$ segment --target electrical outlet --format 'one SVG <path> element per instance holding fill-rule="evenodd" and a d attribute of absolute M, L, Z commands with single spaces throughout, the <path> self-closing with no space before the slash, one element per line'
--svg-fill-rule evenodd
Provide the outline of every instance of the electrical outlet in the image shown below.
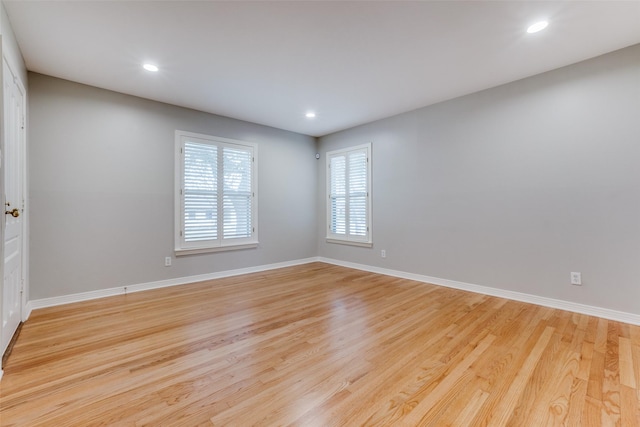
<path fill-rule="evenodd" d="M 171 257 L 165 257 L 165 267 L 168 267 L 172 265 L 172 261 Z"/>
<path fill-rule="evenodd" d="M 384 250 L 381 250 L 381 256 L 382 258 L 386 258 L 386 250 L 382 249 Z"/>
<path fill-rule="evenodd" d="M 581 273 L 579 272 L 571 272 L 570 275 L 571 284 L 574 285 L 582 285 L 581 277 Z"/>

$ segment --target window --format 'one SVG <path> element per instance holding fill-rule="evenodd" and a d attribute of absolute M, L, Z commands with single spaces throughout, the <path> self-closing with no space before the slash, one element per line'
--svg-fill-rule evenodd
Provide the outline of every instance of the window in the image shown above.
<path fill-rule="evenodd" d="M 371 227 L 371 143 L 336 151 L 327 152 L 327 181 L 328 203 L 327 209 L 328 227 L 327 241 L 335 243 L 341 243 L 372 247 Z"/>
<path fill-rule="evenodd" d="M 178 255 L 255 247 L 258 243 L 257 236 L 257 192 L 256 177 L 257 145 L 249 143 L 176 130 L 176 181 L 175 250 Z"/>

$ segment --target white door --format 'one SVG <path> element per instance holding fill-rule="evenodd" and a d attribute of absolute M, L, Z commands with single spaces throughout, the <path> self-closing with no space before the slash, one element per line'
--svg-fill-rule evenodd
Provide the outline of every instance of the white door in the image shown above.
<path fill-rule="evenodd" d="M 22 293 L 23 275 L 22 262 L 23 230 L 24 186 L 23 182 L 24 148 L 25 135 L 24 126 L 24 90 L 5 61 L 3 60 L 4 113 L 4 160 L 3 164 L 5 189 L 4 242 L 4 276 L 2 286 L 2 329 L 0 335 L 0 356 L 4 353 L 15 332 L 21 321 L 22 311 Z"/>

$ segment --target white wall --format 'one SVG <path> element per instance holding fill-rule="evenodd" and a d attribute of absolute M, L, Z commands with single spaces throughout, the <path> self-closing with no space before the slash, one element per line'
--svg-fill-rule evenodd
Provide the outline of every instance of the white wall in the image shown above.
<path fill-rule="evenodd" d="M 0 1 L 0 33 L 2 37 L 2 53 L 7 59 L 15 74 L 16 73 L 21 80 L 24 86 L 27 86 L 27 70 L 14 34 L 7 14 L 4 5 Z"/>
<path fill-rule="evenodd" d="M 316 207 L 315 192 L 317 169 L 315 138 L 103 90 L 29 72 L 30 94 L 31 267 L 31 300 L 261 265 L 316 256 Z M 254 142 L 259 146 L 259 248 L 174 258 L 172 267 L 164 267 L 164 257 L 173 255 L 174 157 L 174 133 L 177 129 Z"/>
<path fill-rule="evenodd" d="M 525 293 L 631 313 L 640 314 L 640 44 L 598 58 L 516 82 L 320 138 L 319 149 L 324 158 L 318 172 L 318 253 L 322 257 Z M 373 142 L 373 249 L 325 243 L 325 184 L 324 155 L 328 150 Z M 583 272 L 583 287 L 570 286 L 569 275 L 573 271 Z M 386 249 L 387 259 L 380 258 L 380 249 Z"/>

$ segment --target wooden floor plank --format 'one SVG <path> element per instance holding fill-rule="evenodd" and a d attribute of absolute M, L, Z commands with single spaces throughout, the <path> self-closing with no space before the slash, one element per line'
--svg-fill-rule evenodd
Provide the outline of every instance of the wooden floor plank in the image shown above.
<path fill-rule="evenodd" d="M 615 426 L 620 424 L 620 382 L 619 359 L 619 338 L 620 332 L 618 323 L 609 321 L 607 331 L 607 341 L 605 355 L 605 368 L 603 382 L 603 405 L 601 415 L 601 422 L 603 426 Z"/>
<path fill-rule="evenodd" d="M 465 426 L 475 425 L 474 421 L 480 409 L 488 397 L 489 393 L 479 388 L 469 388 L 468 391 L 472 391 L 474 394 L 469 397 L 464 396 L 461 400 L 461 402 L 450 407 L 449 412 L 453 415 L 457 415 L 454 420 L 450 422 L 445 418 L 442 419 L 442 425 Z"/>
<path fill-rule="evenodd" d="M 634 368 L 632 345 L 629 338 L 619 338 L 619 349 L 620 347 L 619 357 L 620 383 L 634 390 L 636 389 L 636 378 Z"/>
<path fill-rule="evenodd" d="M 36 310 L 25 324 L 5 367 L 0 387 L 0 426 L 49 426 L 128 425 L 151 426 L 276 425 L 311 426 L 380 425 L 489 426 L 512 425 L 640 425 L 640 327 L 599 318 L 320 263 L 310 264 Z"/>
<path fill-rule="evenodd" d="M 546 348 L 555 330 L 551 327 L 547 326 L 525 361 L 524 364 L 518 367 L 516 376 L 507 393 L 501 401 L 496 410 L 491 413 L 490 425 L 502 426 L 506 425 L 511 417 L 516 405 L 524 391 L 535 368 L 539 360 Z"/>

